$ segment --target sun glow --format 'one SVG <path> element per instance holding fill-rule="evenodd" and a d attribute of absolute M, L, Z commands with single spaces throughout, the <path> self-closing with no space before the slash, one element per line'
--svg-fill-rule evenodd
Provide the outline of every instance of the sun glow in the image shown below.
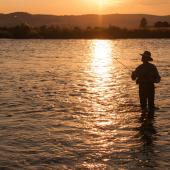
<path fill-rule="evenodd" d="M 88 0 L 89 2 L 88 3 L 92 5 L 93 7 L 94 5 L 94 8 L 98 9 L 98 12 L 102 14 L 111 4 L 112 4 L 114 3 L 110 0 Z"/>

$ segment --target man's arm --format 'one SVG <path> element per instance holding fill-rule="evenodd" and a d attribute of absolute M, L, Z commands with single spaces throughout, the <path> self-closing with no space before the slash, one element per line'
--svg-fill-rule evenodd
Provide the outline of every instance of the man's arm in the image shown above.
<path fill-rule="evenodd" d="M 136 79 L 137 81 L 139 69 L 139 65 L 135 70 L 136 71 L 133 71 L 131 75 L 131 79 L 135 81 Z"/>
<path fill-rule="evenodd" d="M 137 70 L 133 71 L 131 75 L 131 79 L 135 81 L 137 79 L 137 75 L 136 71 Z"/>
<path fill-rule="evenodd" d="M 155 73 L 154 80 L 155 78 L 154 83 L 159 83 L 161 80 L 161 78 L 158 71 L 156 65 L 155 68 Z"/>

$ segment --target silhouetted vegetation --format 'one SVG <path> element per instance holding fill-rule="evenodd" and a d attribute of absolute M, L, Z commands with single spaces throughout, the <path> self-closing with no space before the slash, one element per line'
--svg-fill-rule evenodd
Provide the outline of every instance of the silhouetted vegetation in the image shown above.
<path fill-rule="evenodd" d="M 146 28 L 148 24 L 147 19 L 146 18 L 142 18 L 140 22 L 140 28 Z"/>
<path fill-rule="evenodd" d="M 125 29 L 110 25 L 110 26 L 106 28 L 104 27 L 88 27 L 85 29 L 78 27 L 63 28 L 58 26 L 42 26 L 37 28 L 24 24 L 22 24 L 17 26 L 8 28 L 6 27 L 1 27 L 0 30 L 0 38 L 14 38 L 23 39 L 28 38 L 57 39 L 68 39 L 66 38 L 74 39 L 83 38 L 87 39 L 100 38 L 106 39 L 123 38 L 170 38 L 170 29 L 152 29 L 154 28 L 148 29 Z"/>
<path fill-rule="evenodd" d="M 10 31 L 10 32 L 13 36 L 15 38 L 29 38 L 31 34 L 31 28 L 28 26 L 30 25 L 22 24 L 11 28 Z"/>
<path fill-rule="evenodd" d="M 158 28 L 163 28 L 170 27 L 170 24 L 168 22 L 164 21 L 164 22 L 159 21 L 154 24 L 154 26 Z"/>

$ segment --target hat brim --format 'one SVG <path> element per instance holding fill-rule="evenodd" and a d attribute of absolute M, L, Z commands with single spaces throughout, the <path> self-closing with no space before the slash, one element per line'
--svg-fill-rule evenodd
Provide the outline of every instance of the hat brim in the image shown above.
<path fill-rule="evenodd" d="M 144 54 L 140 54 L 138 55 L 145 56 L 145 54 Z"/>

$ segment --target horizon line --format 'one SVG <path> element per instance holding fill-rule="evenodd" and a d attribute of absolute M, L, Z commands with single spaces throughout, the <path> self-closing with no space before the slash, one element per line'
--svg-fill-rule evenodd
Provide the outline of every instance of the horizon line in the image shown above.
<path fill-rule="evenodd" d="M 32 15 L 44 15 L 59 16 L 76 16 L 91 15 L 96 15 L 100 16 L 111 15 L 143 15 L 158 16 L 170 16 L 170 14 L 158 15 L 160 14 L 154 14 L 140 13 L 113 13 L 101 14 L 93 13 L 79 14 L 59 14 L 61 15 L 55 14 L 40 13 L 33 13 L 25 11 L 13 11 L 15 12 L 1 13 L 0 14 L 9 15 L 7 14 L 20 13 L 26 13 Z"/>

